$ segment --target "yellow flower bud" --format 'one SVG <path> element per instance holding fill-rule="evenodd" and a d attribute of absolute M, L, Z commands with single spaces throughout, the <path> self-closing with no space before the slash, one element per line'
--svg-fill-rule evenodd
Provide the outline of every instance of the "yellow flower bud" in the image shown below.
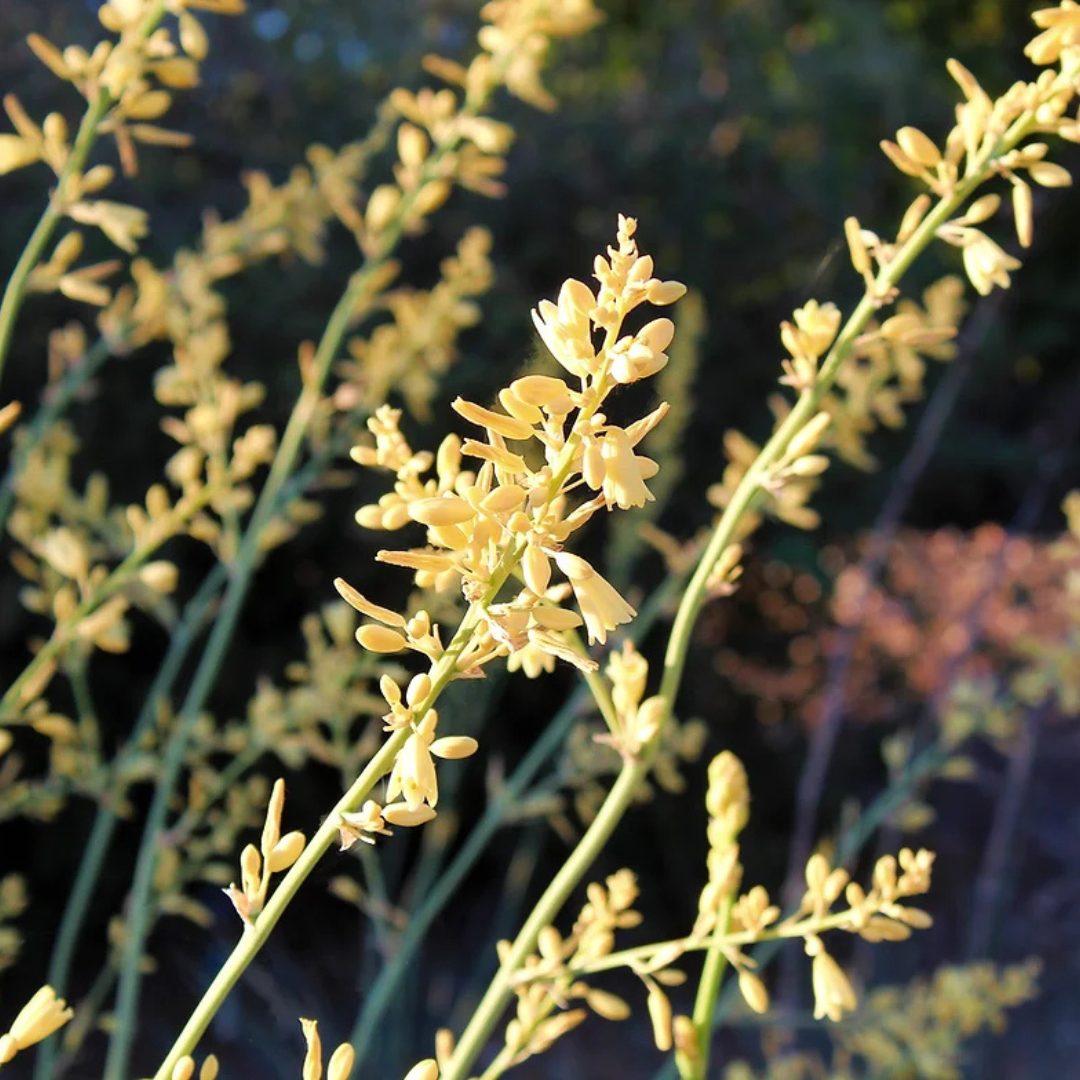
<path fill-rule="evenodd" d="M 448 760 L 454 760 L 463 759 L 473 755 L 478 750 L 478 742 L 474 738 L 463 736 L 449 736 L 435 740 L 430 747 L 430 752 L 436 756 Z"/>
<path fill-rule="evenodd" d="M 368 624 L 356 630 L 356 639 L 363 648 L 371 652 L 388 654 L 402 651 L 408 647 L 408 640 L 400 633 L 387 627 L 376 624 Z"/>

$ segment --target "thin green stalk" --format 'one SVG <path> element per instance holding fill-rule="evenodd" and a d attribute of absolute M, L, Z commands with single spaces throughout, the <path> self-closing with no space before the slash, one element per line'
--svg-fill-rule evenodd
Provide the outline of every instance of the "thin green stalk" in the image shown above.
<path fill-rule="evenodd" d="M 694 573 L 675 620 L 665 656 L 661 693 L 671 709 L 682 678 L 694 624 L 706 598 L 707 582 L 719 558 L 735 537 L 739 523 L 757 497 L 766 472 L 781 459 L 792 439 L 815 414 L 822 399 L 830 389 L 856 341 L 878 309 L 875 295 L 887 295 L 943 225 L 987 178 L 987 166 L 994 156 L 1014 146 L 1024 137 L 1034 121 L 1033 113 L 1025 113 L 1015 121 L 1006 134 L 986 151 L 978 167 L 930 211 L 893 258 L 877 275 L 873 292 L 868 289 L 841 330 L 825 360 L 813 386 L 802 392 L 792 409 L 744 475 L 716 527 L 705 552 Z M 699 1032 L 701 1056 L 700 1073 L 685 1075 L 687 1080 L 706 1075 L 712 1020 Z"/>
<path fill-rule="evenodd" d="M 8 355 L 17 317 L 28 286 L 30 274 L 38 264 L 64 213 L 63 205 L 71 178 L 82 170 L 97 133 L 97 129 L 112 103 L 111 95 L 102 88 L 84 114 L 71 152 L 57 180 L 56 188 L 20 256 L 8 282 L 0 306 L 0 377 Z"/>
<path fill-rule="evenodd" d="M 76 710 L 80 722 L 88 722 L 92 724 L 96 721 L 96 709 L 94 705 L 87 675 L 87 666 L 86 662 L 80 662 L 76 670 L 72 671 L 69 676 Z"/>
<path fill-rule="evenodd" d="M 364 844 L 359 854 L 365 886 L 372 902 L 369 912 L 374 935 L 375 951 L 380 959 L 393 954 L 394 944 L 392 937 L 393 928 L 391 924 L 394 905 L 390 898 L 381 864 L 376 850 L 369 845 Z"/>
<path fill-rule="evenodd" d="M 715 1007 L 724 973 L 728 964 L 727 958 L 721 949 L 713 947 L 708 951 L 698 986 L 692 1018 L 696 1033 L 697 1052 L 696 1056 L 688 1056 L 683 1074 L 693 1080 L 705 1080 L 707 1073 L 710 1045 Z M 734 903 L 734 896 L 728 894 L 721 903 L 717 919 L 717 929 L 722 936 L 728 934 Z"/>
<path fill-rule="evenodd" d="M 363 1008 L 348 1040 L 355 1048 L 357 1062 L 363 1062 L 380 1027 L 383 1017 L 428 929 L 456 892 L 461 883 L 482 855 L 491 839 L 503 824 L 506 814 L 519 803 L 545 762 L 557 752 L 589 692 L 588 688 L 579 684 L 507 780 L 495 799 L 491 801 L 463 844 L 433 886 L 423 892 L 424 900 L 410 916 L 408 923 L 377 979 L 365 995 Z M 631 626 L 628 637 L 637 641 L 647 633 L 681 585 L 681 577 L 670 577 L 655 591 Z"/>
<path fill-rule="evenodd" d="M 49 1080 L 62 1076 L 72 1065 L 88 1035 L 96 1030 L 96 1021 L 104 1009 L 115 981 L 116 971 L 110 964 L 106 964 L 99 972 L 80 1004 L 79 1012 L 76 1017 L 61 1033 L 49 1038 L 43 1046 L 51 1046 L 53 1055 L 62 1050 L 56 1061 L 55 1071 L 45 1074 Z M 35 1078 L 38 1074 L 37 1064 L 41 1059 L 40 1051 L 35 1063 Z"/>
<path fill-rule="evenodd" d="M 6 361 L 19 310 L 27 289 L 29 278 L 64 214 L 68 188 L 73 177 L 82 171 L 97 135 L 99 126 L 114 102 L 112 95 L 102 86 L 89 104 L 80 123 L 72 149 L 57 179 L 56 188 L 17 262 L 0 301 L 0 378 Z M 140 39 L 148 38 L 165 14 L 167 0 L 158 0 L 144 17 L 136 36 Z"/>
<path fill-rule="evenodd" d="M 48 981 L 60 995 L 65 995 L 75 951 L 118 820 L 116 806 L 110 802 L 100 802 L 77 874 L 63 912 L 48 970 Z M 207 577 L 198 591 L 187 604 L 181 622 L 172 630 L 168 649 L 138 716 L 125 750 L 118 759 L 117 767 L 122 771 L 127 755 L 137 751 L 140 738 L 155 723 L 157 703 L 168 695 L 191 646 L 225 579 L 225 568 L 219 564 Z M 59 1036 L 44 1041 L 36 1057 L 34 1080 L 51 1080 L 57 1075 L 56 1064 L 59 1041 Z"/>
<path fill-rule="evenodd" d="M 544 927 L 551 924 L 614 831 L 648 770 L 648 766 L 641 760 L 626 760 L 607 798 L 579 843 L 547 887 L 527 919 L 458 1042 L 446 1068 L 440 1075 L 441 1080 L 465 1080 L 513 995 L 511 977 L 524 963 L 535 947 L 536 938 Z"/>
<path fill-rule="evenodd" d="M 243 936 L 205 993 L 153 1079 L 168 1080 L 177 1061 L 193 1050 L 229 991 L 268 938 L 272 929 L 304 881 L 338 837 L 341 814 L 357 809 L 379 780 L 390 771 L 397 754 L 413 732 L 407 727 L 392 734 L 337 803 L 295 863 L 277 885 L 264 908 L 253 924 L 246 926 Z M 427 699 L 416 708 L 419 713 L 426 712 L 455 675 L 457 659 L 470 639 L 480 614 L 475 604 L 466 614 L 450 644 L 432 670 L 432 689 Z"/>
<path fill-rule="evenodd" d="M 330 317 L 314 357 L 311 377 L 297 399 L 237 554 L 220 609 L 167 746 L 140 845 L 132 887 L 115 1014 L 115 1024 L 106 1061 L 105 1080 L 124 1080 L 136 1023 L 141 960 L 150 921 L 149 899 L 157 856 L 158 837 L 165 826 L 170 803 L 192 731 L 218 677 L 258 561 L 262 531 L 277 509 L 279 496 L 294 470 L 323 386 L 375 263 L 355 274 Z"/>

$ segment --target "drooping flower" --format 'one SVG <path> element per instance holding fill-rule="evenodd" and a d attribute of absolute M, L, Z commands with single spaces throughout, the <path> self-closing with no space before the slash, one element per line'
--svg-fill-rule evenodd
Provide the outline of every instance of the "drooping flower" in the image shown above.
<path fill-rule="evenodd" d="M 568 552 L 559 552 L 556 556 L 556 563 L 571 583 L 586 626 L 589 642 L 605 643 L 608 632 L 629 621 L 636 615 L 636 611 L 585 559 Z"/>

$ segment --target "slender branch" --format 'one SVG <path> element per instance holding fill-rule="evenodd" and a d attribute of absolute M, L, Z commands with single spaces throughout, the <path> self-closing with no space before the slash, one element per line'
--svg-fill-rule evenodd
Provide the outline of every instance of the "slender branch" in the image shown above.
<path fill-rule="evenodd" d="M 783 922 L 771 928 L 711 934 L 702 938 L 682 938 L 659 942 L 611 953 L 579 966 L 567 965 L 566 972 L 571 975 L 589 975 L 624 967 L 647 966 L 654 957 L 663 952 L 679 949 L 686 953 L 728 947 L 742 947 L 760 942 L 796 939 L 812 934 L 852 926 L 852 913 L 846 910 L 821 917 L 810 916 L 802 920 Z"/>
<path fill-rule="evenodd" d="M 487 807 L 463 844 L 431 889 L 424 891 L 424 900 L 410 916 L 406 928 L 395 944 L 394 952 L 365 996 L 362 1010 L 349 1038 L 359 1062 L 363 1062 L 380 1027 L 382 1018 L 426 933 L 485 850 L 492 837 L 502 825 L 508 812 L 518 805 L 543 765 L 561 746 L 589 691 L 580 682 Z M 666 579 L 643 606 L 628 635 L 633 640 L 639 640 L 648 632 L 682 584 L 681 576 Z"/>
<path fill-rule="evenodd" d="M 155 1080 L 167 1080 L 180 1057 L 191 1052 L 229 991 L 265 942 L 274 926 L 303 882 L 339 836 L 341 814 L 355 810 L 382 777 L 389 772 L 398 753 L 413 732 L 407 727 L 392 734 L 337 803 L 298 859 L 278 885 L 254 923 L 245 927 L 244 935 L 211 984 L 155 1075 Z M 450 644 L 433 669 L 431 693 L 418 707 L 418 711 L 425 712 L 455 675 L 457 659 L 469 641 L 479 617 L 478 604 L 469 609 Z"/>
<path fill-rule="evenodd" d="M 73 178 L 82 171 L 97 135 L 99 127 L 115 100 L 106 88 L 99 87 L 82 118 L 70 153 L 57 179 L 57 185 L 44 212 L 38 222 L 16 264 L 0 302 L 0 377 L 7 358 L 19 310 L 27 289 L 30 276 L 66 211 L 67 190 Z M 157 0 L 144 16 L 135 34 L 136 40 L 146 40 L 166 13 L 166 0 Z"/>
<path fill-rule="evenodd" d="M 625 810 L 649 769 L 643 761 L 629 760 L 623 765 L 607 798 L 582 839 L 552 880 L 533 909 L 491 983 L 457 1044 L 449 1062 L 441 1074 L 441 1080 L 464 1080 L 513 995 L 511 977 L 524 963 L 533 950 L 538 933 L 553 921 L 621 820 Z"/>
<path fill-rule="evenodd" d="M 84 852 L 62 916 L 48 970 L 48 982 L 61 994 L 65 994 L 75 950 L 118 822 L 118 810 L 113 802 L 100 802 Z M 219 564 L 209 574 L 196 594 L 187 604 L 182 619 L 171 633 L 169 647 L 148 693 L 126 745 L 115 763 L 117 772 L 122 773 L 129 756 L 136 752 L 142 735 L 153 726 L 159 701 L 168 696 L 183 663 L 225 579 L 225 568 Z M 39 1051 L 35 1063 L 34 1080 L 52 1080 L 58 1073 L 55 1062 L 60 1040 L 56 1037 L 46 1040 Z"/>
<path fill-rule="evenodd" d="M 45 249 L 64 215 L 67 190 L 73 177 L 81 172 L 96 136 L 98 128 L 113 101 L 108 91 L 101 88 L 84 114 L 71 152 L 57 180 L 57 185 L 50 198 L 49 203 L 38 222 L 20 256 L 5 289 L 0 306 L 0 377 L 9 352 L 19 310 L 27 290 L 30 275 L 40 260 Z"/>
<path fill-rule="evenodd" d="M 696 994 L 692 1019 L 696 1033 L 697 1055 L 689 1056 L 685 1075 L 692 1080 L 706 1080 L 715 1009 L 724 973 L 728 965 L 727 957 L 721 948 L 715 947 L 708 950 Z M 722 901 L 717 916 L 717 926 L 722 937 L 728 935 L 734 904 L 734 896 L 729 894 Z"/>

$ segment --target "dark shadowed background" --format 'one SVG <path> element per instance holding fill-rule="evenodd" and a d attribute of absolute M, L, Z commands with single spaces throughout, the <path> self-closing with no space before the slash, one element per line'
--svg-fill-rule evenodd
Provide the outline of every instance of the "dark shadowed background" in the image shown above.
<path fill-rule="evenodd" d="M 683 433 L 685 475 L 660 524 L 683 537 L 709 520 L 702 492 L 721 472 L 720 434 L 732 425 L 759 439 L 772 422 L 765 402 L 779 371 L 778 322 L 811 296 L 850 307 L 857 286 L 841 243 L 846 215 L 889 234 L 915 190 L 876 147 L 905 123 L 940 137 L 950 124 L 956 89 L 943 65 L 955 55 L 995 94 L 1031 72 L 1021 49 L 1032 33 L 1027 3 L 989 0 L 604 0 L 605 25 L 558 50 L 548 82 L 562 105 L 550 116 L 504 101 L 518 134 L 500 202 L 457 192 L 426 235 L 407 246 L 404 279 L 425 285 L 470 222 L 492 229 L 497 280 L 434 405 L 432 426 L 414 441 L 433 446 L 450 424 L 449 401 L 459 393 L 484 401 L 519 369 L 535 346 L 528 310 L 569 276 L 584 277 L 622 212 L 639 218 L 639 240 L 663 275 L 700 292 L 707 314 L 691 417 Z M 646 925 L 658 938 L 682 933 L 692 921 L 704 872 L 704 762 L 725 746 L 744 757 L 750 776 L 754 816 L 743 845 L 748 880 L 781 886 L 802 769 L 824 673 L 791 687 L 745 671 L 785 673 L 793 633 L 829 635 L 831 580 L 894 497 L 911 544 L 939 532 L 962 554 L 971 534 L 1041 538 L 1061 532 L 1060 498 L 1078 482 L 1080 202 L 1072 191 L 1037 191 L 1034 246 L 1009 291 L 976 301 L 954 374 L 935 364 L 928 378 L 929 398 L 951 408 L 942 434 L 921 433 L 922 466 L 903 472 L 925 405 L 909 410 L 907 428 L 875 435 L 876 473 L 833 467 L 815 503 L 825 524 L 812 534 L 770 524 L 755 540 L 745 590 L 702 617 L 679 713 L 706 721 L 710 740 L 682 795 L 660 794 L 618 831 L 593 878 L 628 864 L 640 874 Z M 900 981 L 944 963 L 986 956 L 1005 963 L 1042 955 L 1044 991 L 991 1046 L 973 1048 L 970 1077 L 1079 1076 L 1080 924 L 1080 805 L 1075 796 L 1080 750 L 1073 721 L 1057 714 L 1032 719 L 1028 740 L 1009 754 L 979 751 L 975 779 L 922 793 L 939 814 L 924 830 L 881 842 L 922 844 L 940 851 L 932 908 L 939 925 L 907 944 L 841 954 L 865 983 Z M 161 264 L 195 235 L 204 207 L 235 214 L 244 203 L 238 175 L 256 167 L 280 181 L 314 140 L 335 147 L 361 136 L 390 88 L 420 85 L 422 55 L 470 56 L 476 9 L 452 0 L 253 0 L 247 18 L 215 22 L 202 86 L 180 96 L 169 123 L 196 136 L 190 151 L 145 151 L 133 201 L 152 209 L 153 232 L 141 252 Z M 210 1033 L 228 1077 L 296 1077 L 302 1055 L 297 1015 L 320 1017 L 325 1046 L 344 1038 L 378 961 L 377 948 L 355 914 L 320 888 L 337 869 L 332 864 L 313 880 Z M 462 1000 L 486 984 L 496 937 L 511 934 L 567 845 L 542 819 L 505 829 L 433 929 L 390 1014 L 364 1077 L 395 1077 L 429 1049 L 438 1024 L 460 1027 Z M 212 706 L 221 718 L 242 715 L 258 674 L 276 678 L 302 649 L 299 618 L 331 598 L 336 573 L 379 600 L 388 574 L 370 560 L 378 544 L 353 523 L 352 512 L 375 488 L 366 487 L 334 494 L 324 517 L 267 561 Z M 338 238 L 322 266 L 265 264 L 227 283 L 235 371 L 268 384 L 265 419 L 282 423 L 295 395 L 297 341 L 317 336 L 355 260 L 350 243 Z M 116 499 L 139 499 L 170 453 L 147 387 L 162 358 L 151 351 L 113 363 L 73 414 L 89 465 L 112 475 Z M 5 824 L 0 831 L 0 870 L 21 869 L 36 883 L 21 964 L 0 979 L 4 1009 L 37 986 L 91 812 L 76 802 L 52 825 Z M 220 916 L 209 934 L 181 920 L 164 920 L 152 942 L 162 973 L 149 979 L 136 1069 L 149 1070 L 228 951 L 239 929 L 225 899 L 208 888 L 203 898 Z M 886 784 L 882 738 L 932 722 L 934 706 L 903 680 L 879 693 L 872 717 L 848 701 L 821 803 L 819 828 L 832 831 L 852 800 L 865 804 Z M 77 104 L 22 43 L 31 30 L 59 43 L 95 41 L 95 2 L 4 0 L 0 8 L 0 83 L 41 115 L 53 107 L 74 118 Z M 480 754 L 462 773 L 462 827 L 483 809 L 486 766 L 517 762 L 573 685 L 571 672 L 534 684 L 514 675 L 483 687 L 491 717 Z M 520 1070 L 521 1077 L 649 1076 L 660 1061 L 643 1021 L 617 1026 L 596 1020 Z M 47 332 L 72 315 L 66 300 L 32 298 L 22 315 L 4 396 L 32 400 L 42 381 Z M 103 724 L 122 738 L 161 650 L 151 629 L 126 659 L 102 661 Z M 42 206 L 41 176 L 28 170 L 0 180 L 0 273 L 9 272 Z M 1015 754 L 1029 755 L 1005 849 L 1006 876 L 989 895 L 972 892 L 997 808 L 1016 783 Z M 5 676 L 21 670 L 32 625 L 9 573 L 0 585 L 0 665 Z M 97 936 L 124 898 L 139 829 L 124 829 L 94 907 Z M 290 781 L 290 820 L 309 829 L 336 797 L 336 777 L 311 772 Z M 960 264 L 951 249 L 933 252 L 912 274 L 908 294 Z M 754 1028 L 735 1024 L 724 1033 L 720 1057 L 757 1054 Z M 785 632 L 774 616 L 792 592 L 803 612 Z M 660 561 L 646 558 L 636 576 L 642 590 L 660 581 Z M 444 716 L 476 710 L 477 698 L 450 693 Z M 385 859 L 391 881 L 408 867 L 406 843 Z M 170 553 L 193 578 L 206 567 L 180 549 Z M 1061 150 L 1054 160 L 1076 167 L 1078 154 Z M 624 986 L 642 1017 L 640 988 Z M 808 1005 L 808 969 L 797 1004 Z M 90 1060 L 70 1075 L 95 1076 Z"/>

